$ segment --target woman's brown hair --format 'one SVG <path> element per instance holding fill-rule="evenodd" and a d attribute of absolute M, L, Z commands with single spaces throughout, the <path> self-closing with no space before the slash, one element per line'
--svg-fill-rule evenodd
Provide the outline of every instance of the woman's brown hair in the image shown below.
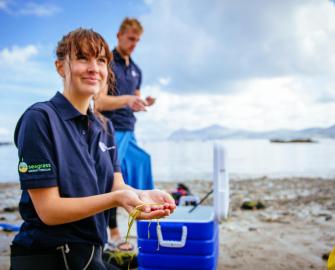
<path fill-rule="evenodd" d="M 114 89 L 115 81 L 115 77 L 110 64 L 113 58 L 113 54 L 111 52 L 107 43 L 103 37 L 98 33 L 91 29 L 78 28 L 70 32 L 62 37 L 57 46 L 56 51 L 57 60 L 65 60 L 67 54 L 71 60 L 73 56 L 77 58 L 84 56 L 88 58 L 93 57 L 97 58 L 102 56 L 106 58 L 107 62 L 108 75 L 107 79 L 108 89 Z M 104 127 L 106 127 L 106 120 L 102 114 L 98 111 L 94 110 L 95 115 L 102 121 Z M 102 55 L 103 51 L 105 53 Z"/>

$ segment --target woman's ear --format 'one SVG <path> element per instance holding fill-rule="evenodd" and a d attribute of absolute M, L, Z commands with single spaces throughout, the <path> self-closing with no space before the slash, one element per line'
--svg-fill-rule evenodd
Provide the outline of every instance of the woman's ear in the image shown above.
<path fill-rule="evenodd" d="M 55 61 L 55 66 L 57 71 L 59 75 L 63 78 L 65 77 L 64 66 L 64 61 L 58 60 Z"/>

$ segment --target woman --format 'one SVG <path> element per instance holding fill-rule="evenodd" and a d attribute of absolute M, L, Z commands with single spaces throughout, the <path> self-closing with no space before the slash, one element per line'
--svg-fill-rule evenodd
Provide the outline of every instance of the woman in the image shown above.
<path fill-rule="evenodd" d="M 107 241 L 108 208 L 123 207 L 130 213 L 137 206 L 148 203 L 159 203 L 159 206 L 142 205 L 139 219 L 161 218 L 169 215 L 175 208 L 174 202 L 168 194 L 158 190 L 142 191 L 134 189 L 124 183 L 117 160 L 117 152 L 113 136 L 114 130 L 109 122 L 101 120 L 93 114 L 89 106 L 91 99 L 103 88 L 112 74 L 108 67 L 112 57 L 107 44 L 101 36 L 92 30 L 79 28 L 65 35 L 58 44 L 56 52 L 57 58 L 55 65 L 58 73 L 63 79 L 64 86 L 63 94 L 58 92 L 50 101 L 35 104 L 28 109 L 19 120 L 15 132 L 15 140 L 19 154 L 19 171 L 22 194 L 19 207 L 24 222 L 19 233 L 14 239 L 11 248 L 11 269 L 116 269 L 102 261 L 102 247 Z"/>

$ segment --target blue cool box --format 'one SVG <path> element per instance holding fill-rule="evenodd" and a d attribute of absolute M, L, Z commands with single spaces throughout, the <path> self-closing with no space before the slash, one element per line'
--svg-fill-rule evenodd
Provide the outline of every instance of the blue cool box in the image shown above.
<path fill-rule="evenodd" d="M 149 221 L 137 221 L 137 229 L 139 253 L 138 256 L 139 270 L 167 270 L 188 269 L 215 270 L 217 264 L 219 240 L 218 225 L 214 217 L 214 208 L 211 206 L 199 206 L 193 212 L 189 213 L 191 207 L 185 206 L 179 206 L 171 216 L 160 221 L 160 231 L 157 227 L 157 222 L 152 222 L 149 228 L 150 237 L 148 240 L 148 231 Z"/>
<path fill-rule="evenodd" d="M 213 200 L 214 206 L 205 206 L 199 205 L 193 212 L 189 213 L 191 206 L 178 206 L 174 213 L 167 218 L 160 221 L 160 228 L 156 222 L 152 222 L 149 229 L 150 237 L 148 240 L 148 221 L 137 221 L 137 229 L 139 253 L 138 256 L 139 270 L 216 270 L 219 252 L 219 234 L 218 221 L 227 218 L 229 206 L 229 177 L 225 162 L 227 158 L 224 148 L 220 145 L 216 144 L 214 147 L 213 172 Z"/>

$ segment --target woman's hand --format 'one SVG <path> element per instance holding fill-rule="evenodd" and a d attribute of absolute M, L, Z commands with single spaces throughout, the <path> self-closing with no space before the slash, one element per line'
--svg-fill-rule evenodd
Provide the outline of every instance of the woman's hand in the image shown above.
<path fill-rule="evenodd" d="M 139 192 L 139 194 L 132 190 L 118 190 L 113 192 L 118 205 L 126 209 L 127 213 L 133 213 L 134 209 L 140 210 L 139 215 L 135 217 L 138 219 L 159 219 L 168 216 L 175 208 L 174 200 L 170 197 L 168 193 L 157 190 L 151 190 Z M 153 203 L 155 205 L 149 205 Z"/>
<path fill-rule="evenodd" d="M 160 190 L 145 190 L 143 191 L 139 191 L 139 198 L 146 203 L 150 204 L 154 204 L 156 205 L 149 206 L 145 206 L 145 208 L 153 210 L 159 209 L 161 210 L 165 210 L 168 215 L 172 213 L 175 209 L 176 207 L 175 202 L 171 195 L 168 193 L 164 191 Z"/>

